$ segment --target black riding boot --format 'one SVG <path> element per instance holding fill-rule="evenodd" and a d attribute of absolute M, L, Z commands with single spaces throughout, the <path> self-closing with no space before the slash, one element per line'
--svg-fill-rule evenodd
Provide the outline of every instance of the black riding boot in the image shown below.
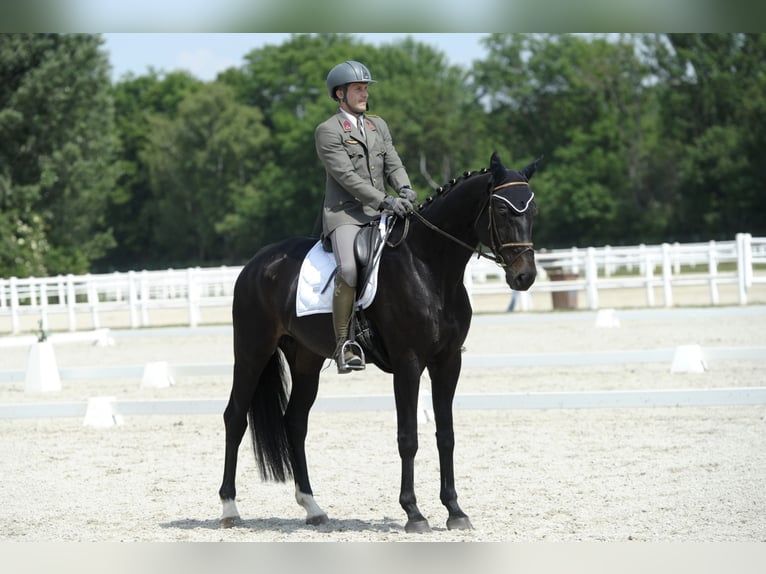
<path fill-rule="evenodd" d="M 334 357 L 337 363 L 338 373 L 347 373 L 353 370 L 363 370 L 365 366 L 364 356 L 360 346 L 355 342 L 349 340 L 349 327 L 356 296 L 356 288 L 348 285 L 343 278 L 337 275 L 335 279 L 332 307 L 333 321 L 336 340 L 336 347 Z"/>

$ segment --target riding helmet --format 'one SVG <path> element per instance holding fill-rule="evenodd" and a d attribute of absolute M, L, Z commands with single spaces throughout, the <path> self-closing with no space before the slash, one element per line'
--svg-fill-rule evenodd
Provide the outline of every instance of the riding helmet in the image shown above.
<path fill-rule="evenodd" d="M 367 67 L 358 61 L 349 60 L 335 66 L 329 71 L 326 81 L 329 96 L 336 100 L 335 93 L 336 88 L 349 83 L 375 83 Z"/>

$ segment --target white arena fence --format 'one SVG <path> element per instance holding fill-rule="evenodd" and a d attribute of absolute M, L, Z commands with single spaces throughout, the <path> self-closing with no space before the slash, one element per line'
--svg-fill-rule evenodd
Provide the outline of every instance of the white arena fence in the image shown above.
<path fill-rule="evenodd" d="M 655 288 L 661 288 L 663 295 L 663 306 L 673 307 L 673 289 L 677 287 L 702 286 L 708 288 L 710 305 L 720 305 L 719 287 L 725 285 L 736 286 L 738 303 L 745 306 L 748 302 L 748 292 L 754 284 L 766 284 L 766 273 L 756 274 L 756 266 L 766 266 L 766 237 L 754 238 L 751 234 L 739 233 L 734 241 L 712 241 L 700 243 L 626 246 L 614 247 L 610 246 L 536 251 L 535 257 L 538 268 L 538 278 L 528 292 L 520 293 L 518 309 L 524 311 L 531 309 L 531 294 L 543 292 L 570 294 L 585 293 L 588 309 L 599 310 L 599 292 L 605 290 L 639 288 L 646 292 L 646 307 L 656 307 Z M 508 288 L 502 281 L 503 271 L 489 260 L 473 259 L 466 277 L 466 284 L 471 295 L 506 293 Z"/>
<path fill-rule="evenodd" d="M 736 285 L 739 305 L 747 305 L 748 291 L 755 283 L 766 284 L 766 273 L 757 274 L 754 267 L 766 265 L 766 238 L 755 238 L 746 233 L 739 233 L 734 241 L 712 241 L 704 243 L 590 247 L 536 251 L 539 277 L 529 292 L 521 293 L 518 310 L 531 310 L 531 294 L 545 292 L 565 295 L 585 292 L 588 309 L 599 309 L 599 292 L 612 289 L 639 288 L 646 290 L 646 306 L 656 307 L 655 288 L 662 288 L 664 306 L 673 307 L 673 288 L 685 286 L 705 286 L 709 292 L 711 305 L 719 305 L 719 285 Z M 181 309 L 187 312 L 189 327 L 199 325 L 202 307 L 230 307 L 234 283 L 242 266 L 223 266 L 212 268 L 191 268 L 183 270 L 135 271 L 124 273 L 73 275 L 39 278 L 0 278 L 0 318 L 10 319 L 10 334 L 20 333 L 22 316 L 35 317 L 43 330 L 48 330 L 50 315 L 65 316 L 69 331 L 78 331 L 77 317 L 82 314 L 91 315 L 89 329 L 100 329 L 102 314 L 111 311 L 128 312 L 131 328 L 150 326 L 149 311 L 159 309 Z M 465 281 L 471 297 L 488 294 L 509 294 L 502 269 L 489 260 L 473 257 L 466 270 Z"/>

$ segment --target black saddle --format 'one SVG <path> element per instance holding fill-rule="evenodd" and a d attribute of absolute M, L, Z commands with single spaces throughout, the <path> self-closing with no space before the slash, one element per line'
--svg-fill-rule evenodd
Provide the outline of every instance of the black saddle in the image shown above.
<path fill-rule="evenodd" d="M 383 240 L 382 239 L 378 227 L 379 220 L 375 220 L 361 228 L 356 237 L 354 243 L 354 251 L 358 272 L 358 279 L 357 283 L 358 287 L 363 289 L 367 283 L 374 268 L 374 262 L 375 256 Z"/>

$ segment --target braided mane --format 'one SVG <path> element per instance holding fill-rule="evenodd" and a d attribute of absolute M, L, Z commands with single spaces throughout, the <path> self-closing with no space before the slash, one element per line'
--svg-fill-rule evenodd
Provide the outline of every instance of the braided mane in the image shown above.
<path fill-rule="evenodd" d="M 446 183 L 437 188 L 425 201 L 418 206 L 418 210 L 421 210 L 437 198 L 437 197 L 446 195 L 453 189 L 468 179 L 478 175 L 483 175 L 490 171 L 486 167 L 479 170 L 471 171 L 465 171 L 461 176 L 451 179 Z"/>

